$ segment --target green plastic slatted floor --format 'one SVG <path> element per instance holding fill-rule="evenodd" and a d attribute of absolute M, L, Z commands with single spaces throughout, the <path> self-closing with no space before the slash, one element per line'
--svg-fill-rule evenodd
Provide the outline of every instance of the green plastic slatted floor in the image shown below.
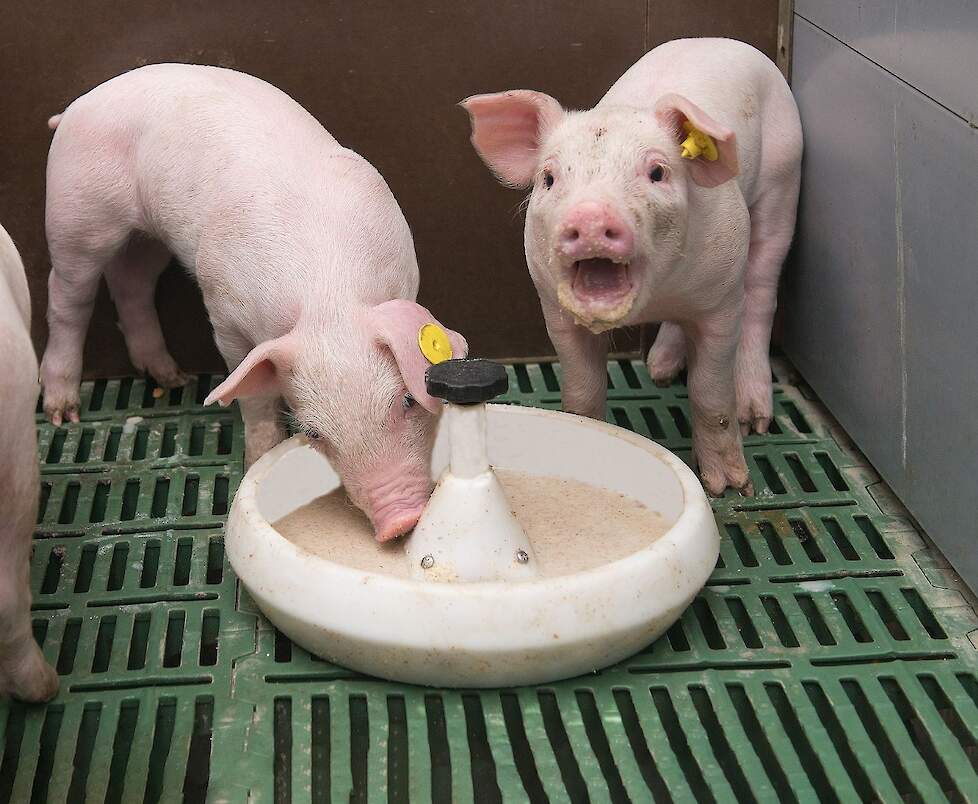
<path fill-rule="evenodd" d="M 0 802 L 311 801 L 728 801 L 975 800 L 978 794 L 978 657 L 970 640 L 978 621 L 941 555 L 928 546 L 878 478 L 783 363 L 778 365 L 773 432 L 746 440 L 756 498 L 729 494 L 714 505 L 724 539 L 719 563 L 705 591 L 667 635 L 631 659 L 595 675 L 535 688 L 473 692 L 413 688 L 373 680 L 312 657 L 276 632 L 258 613 L 225 561 L 221 525 L 241 475 L 242 427 L 235 413 L 200 406 L 219 377 L 203 376 L 157 400 L 142 379 L 100 381 L 84 385 L 81 424 L 55 429 L 39 420 L 42 497 L 32 568 L 35 636 L 62 677 L 61 694 L 47 707 L 0 703 Z M 685 386 L 657 389 L 640 362 L 609 362 L 609 421 L 651 436 L 689 460 L 690 428 Z M 559 406 L 559 365 L 512 366 L 508 403 Z"/>

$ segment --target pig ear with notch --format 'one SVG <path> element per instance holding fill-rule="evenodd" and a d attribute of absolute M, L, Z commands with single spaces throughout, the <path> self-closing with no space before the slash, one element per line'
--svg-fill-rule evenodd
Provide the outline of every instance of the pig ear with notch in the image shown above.
<path fill-rule="evenodd" d="M 204 401 L 205 406 L 217 401 L 222 406 L 226 406 L 236 399 L 246 397 L 282 394 L 282 378 L 293 367 L 298 349 L 297 338 L 290 333 L 279 338 L 261 343 L 252 350 L 220 385 L 213 389 Z"/>
<path fill-rule="evenodd" d="M 717 158 L 711 162 L 704 153 L 688 161 L 690 174 L 696 184 L 705 187 L 715 187 L 735 177 L 739 171 L 735 133 L 715 120 L 686 98 L 677 94 L 665 94 L 656 102 L 655 114 L 660 124 L 673 133 L 678 146 L 687 138 L 688 133 L 683 126 L 687 121 L 696 129 L 712 138 L 717 150 Z"/>
<path fill-rule="evenodd" d="M 544 93 L 528 90 L 513 90 L 506 92 L 471 96 L 459 104 L 469 113 L 472 129 L 471 142 L 481 158 L 502 183 L 515 188 L 529 187 L 539 166 L 540 155 L 539 150 L 542 139 L 562 117 L 564 113 L 558 101 Z"/>
<path fill-rule="evenodd" d="M 441 403 L 426 392 L 425 372 L 431 364 L 422 352 L 419 340 L 421 328 L 428 324 L 433 324 L 443 330 L 451 346 L 453 359 L 465 357 L 468 350 L 466 340 L 458 333 L 441 326 L 428 310 L 415 302 L 401 299 L 396 299 L 373 307 L 368 313 L 368 325 L 371 329 L 375 342 L 390 349 L 394 357 L 408 391 L 422 407 L 433 413 L 440 409 Z"/>

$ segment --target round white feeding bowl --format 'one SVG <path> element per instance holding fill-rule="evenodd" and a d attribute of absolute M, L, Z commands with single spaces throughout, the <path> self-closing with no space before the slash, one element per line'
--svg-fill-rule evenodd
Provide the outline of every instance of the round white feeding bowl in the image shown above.
<path fill-rule="evenodd" d="M 226 549 L 233 568 L 268 619 L 298 645 L 335 663 L 378 677 L 417 684 L 453 687 L 501 687 L 541 683 L 595 671 L 635 654 L 670 627 L 705 584 L 719 556 L 719 535 L 711 509 L 697 477 L 682 461 L 661 446 L 626 430 L 568 414 L 514 406 L 488 405 L 488 452 L 494 468 L 583 482 L 639 501 L 664 519 L 665 532 L 630 554 L 601 564 L 602 544 L 577 541 L 575 549 L 591 550 L 592 567 L 568 574 L 499 582 L 433 582 L 351 567 L 309 552 L 281 535 L 271 524 L 341 485 L 328 461 L 297 435 L 262 456 L 247 472 L 235 496 L 226 528 Z M 448 461 L 447 432 L 439 431 L 432 462 L 434 478 L 440 476 Z"/>

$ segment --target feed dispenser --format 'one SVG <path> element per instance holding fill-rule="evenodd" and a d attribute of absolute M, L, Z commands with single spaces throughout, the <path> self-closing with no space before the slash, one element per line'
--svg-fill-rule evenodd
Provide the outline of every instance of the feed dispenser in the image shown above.
<path fill-rule="evenodd" d="M 283 442 L 256 462 L 244 477 L 231 507 L 226 534 L 227 553 L 234 569 L 265 615 L 295 643 L 340 665 L 391 680 L 443 687 L 500 687 L 542 683 L 594 671 L 634 654 L 668 629 L 707 581 L 719 553 L 719 535 L 711 509 L 697 478 L 682 461 L 652 441 L 610 425 L 566 413 L 486 403 L 507 388 L 504 368 L 483 360 L 449 360 L 428 369 L 428 392 L 446 401 L 432 457 L 433 476 L 440 480 L 413 534 L 386 546 L 374 542 L 369 524 L 347 506 L 326 505 L 341 494 L 340 479 L 327 460 L 300 435 Z"/>
<path fill-rule="evenodd" d="M 486 402 L 508 389 L 508 380 L 504 367 L 489 360 L 448 360 L 432 366 L 426 376 L 428 394 L 446 401 L 442 426 L 448 433 L 450 464 L 440 478 L 417 526 L 404 544 L 415 579 L 455 582 L 522 580 L 538 577 L 537 563 L 532 546 L 514 513 L 502 485 L 490 465 L 487 451 Z"/>

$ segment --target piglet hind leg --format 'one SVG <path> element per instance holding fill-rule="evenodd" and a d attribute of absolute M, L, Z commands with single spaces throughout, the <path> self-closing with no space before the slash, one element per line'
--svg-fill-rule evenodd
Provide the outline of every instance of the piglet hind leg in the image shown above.
<path fill-rule="evenodd" d="M 169 252 L 161 243 L 136 234 L 108 265 L 105 271 L 106 280 L 119 316 L 119 326 L 123 333 L 130 359 L 136 369 L 150 376 L 161 386 L 169 388 L 185 385 L 188 379 L 167 349 L 154 301 L 156 281 L 171 259 Z"/>
<path fill-rule="evenodd" d="M 745 301 L 741 337 L 736 359 L 737 416 L 742 434 L 747 435 L 752 429 L 758 433 L 767 433 L 773 413 L 772 382 L 769 353 L 772 328 L 777 304 L 778 283 L 782 265 L 789 249 L 794 228 L 799 182 L 796 174 L 780 183 L 774 185 L 750 208 L 751 236 L 745 279 Z"/>
<path fill-rule="evenodd" d="M 736 421 L 736 396 L 734 391 L 733 370 L 738 338 L 738 308 L 686 326 L 689 351 L 688 387 L 692 421 L 693 448 L 704 487 L 711 496 L 721 496 L 727 487 L 731 487 L 750 497 L 753 492 Z"/>
<path fill-rule="evenodd" d="M 99 250 L 85 250 L 73 247 L 65 247 L 54 241 L 51 245 L 52 267 L 48 283 L 48 303 L 47 316 L 49 335 L 40 368 L 40 376 L 43 387 L 43 409 L 50 421 L 57 426 L 64 421 L 79 422 L 80 388 L 84 343 L 95 300 L 99 279 L 118 246 L 114 244 Z"/>
<path fill-rule="evenodd" d="M 544 303 L 543 310 L 547 329 L 558 355 L 562 373 L 562 406 L 565 411 L 601 420 L 605 419 L 607 388 L 607 364 L 608 340 L 606 334 L 594 334 L 574 322 L 570 315 L 562 311 L 558 306 Z"/>
<path fill-rule="evenodd" d="M 650 375 L 657 386 L 668 387 L 686 365 L 686 338 L 680 325 L 670 322 L 662 322 L 653 345 L 648 354 L 647 365 Z"/>

